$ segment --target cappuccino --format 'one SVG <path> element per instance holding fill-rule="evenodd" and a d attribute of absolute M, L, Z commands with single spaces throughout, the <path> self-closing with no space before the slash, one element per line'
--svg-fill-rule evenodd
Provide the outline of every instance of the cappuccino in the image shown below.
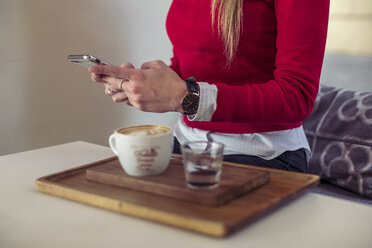
<path fill-rule="evenodd" d="M 159 174 L 165 171 L 168 166 L 173 146 L 173 135 L 172 130 L 170 127 L 158 125 L 142 125 L 138 126 L 135 126 L 119 128 L 110 136 L 109 141 L 110 146 L 113 151 L 118 157 L 121 165 L 127 174 L 133 176 L 145 176 Z"/>
<path fill-rule="evenodd" d="M 157 125 L 145 125 L 141 126 L 135 126 L 122 128 L 118 130 L 118 133 L 125 134 L 125 135 L 142 136 L 151 136 L 165 134 L 171 132 L 171 130 L 169 127 Z"/>

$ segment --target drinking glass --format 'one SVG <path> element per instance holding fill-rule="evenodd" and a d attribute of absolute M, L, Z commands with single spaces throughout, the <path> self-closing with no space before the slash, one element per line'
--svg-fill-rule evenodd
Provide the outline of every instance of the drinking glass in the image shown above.
<path fill-rule="evenodd" d="M 187 142 L 181 146 L 183 159 L 186 182 L 187 186 L 194 189 L 212 189 L 218 187 L 220 182 L 220 178 L 222 170 L 223 152 L 224 146 L 222 143 L 206 141 L 195 141 L 191 142 Z"/>

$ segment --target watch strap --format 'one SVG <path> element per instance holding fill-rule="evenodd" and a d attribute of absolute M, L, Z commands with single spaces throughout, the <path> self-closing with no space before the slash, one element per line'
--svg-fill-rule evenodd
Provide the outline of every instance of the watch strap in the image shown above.
<path fill-rule="evenodd" d="M 198 86 L 195 82 L 196 82 L 196 78 L 194 77 L 190 77 L 185 80 L 187 86 L 188 92 L 197 93 L 198 95 L 199 91 Z"/>

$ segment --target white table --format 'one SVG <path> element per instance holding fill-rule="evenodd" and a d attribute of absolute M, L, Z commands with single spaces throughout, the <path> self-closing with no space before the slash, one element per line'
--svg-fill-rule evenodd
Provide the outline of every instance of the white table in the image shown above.
<path fill-rule="evenodd" d="M 372 207 L 370 206 L 338 199 L 313 193 L 308 193 L 260 220 L 227 238 L 219 239 L 137 218 L 124 215 L 35 191 L 34 179 L 56 172 L 113 156 L 109 148 L 80 141 L 71 143 L 34 150 L 0 157 L 0 248 L 23 247 L 46 247 L 50 248 L 63 247 L 124 247 L 133 248 L 137 247 L 192 248 L 211 247 L 215 248 L 226 247 L 230 248 L 241 247 L 283 247 L 314 248 L 321 247 L 330 248 L 334 247 L 341 248 L 372 248 Z"/>

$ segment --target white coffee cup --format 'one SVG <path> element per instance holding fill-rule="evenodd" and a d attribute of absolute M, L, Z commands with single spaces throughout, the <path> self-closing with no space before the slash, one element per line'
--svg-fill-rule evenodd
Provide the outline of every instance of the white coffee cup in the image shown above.
<path fill-rule="evenodd" d="M 142 125 L 140 126 L 132 126 L 120 128 L 114 131 L 114 133 L 110 136 L 109 141 L 110 146 L 114 153 L 118 156 L 120 164 L 128 175 L 135 176 L 143 176 L 160 174 L 167 169 L 171 155 L 173 146 L 173 137 L 172 128 L 161 125 Z"/>

